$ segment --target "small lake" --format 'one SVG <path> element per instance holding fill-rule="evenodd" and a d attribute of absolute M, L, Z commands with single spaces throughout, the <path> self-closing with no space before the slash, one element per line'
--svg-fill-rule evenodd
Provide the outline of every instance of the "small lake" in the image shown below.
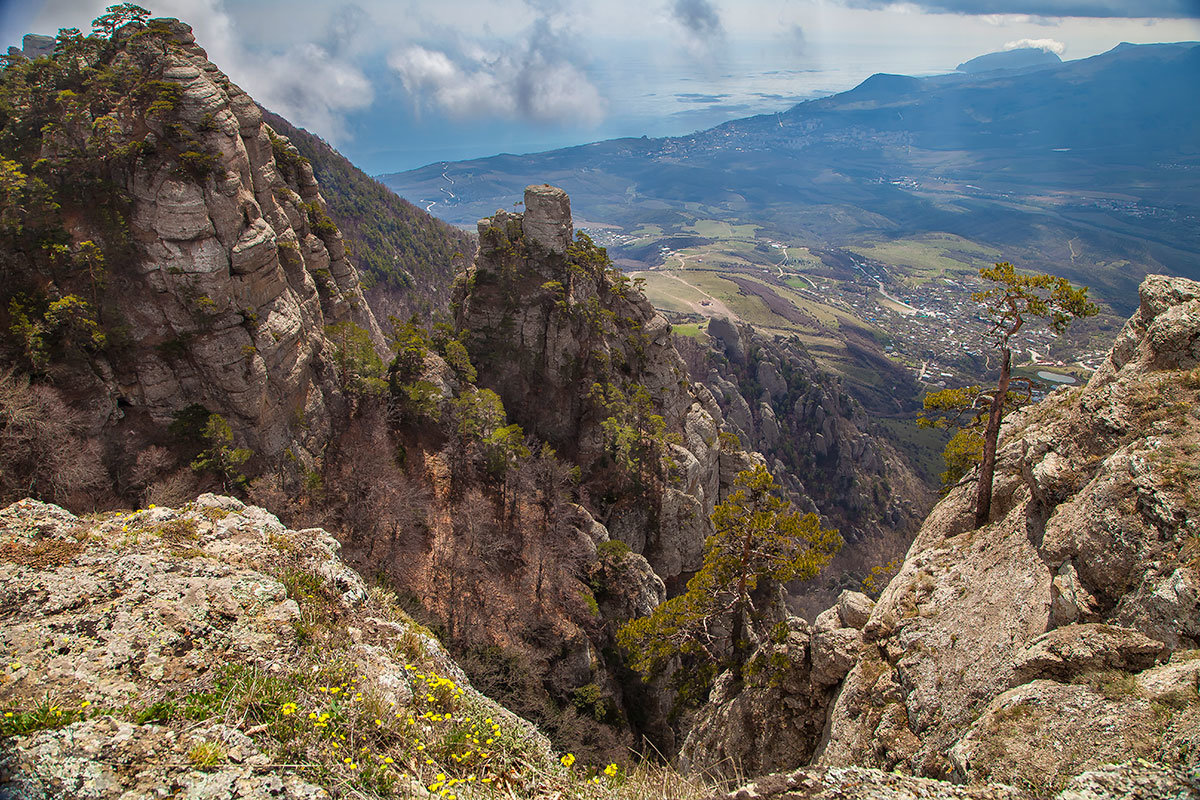
<path fill-rule="evenodd" d="M 1067 385 L 1076 383 L 1076 377 L 1045 371 L 1039 371 L 1036 373 L 1038 378 L 1054 383 Z"/>

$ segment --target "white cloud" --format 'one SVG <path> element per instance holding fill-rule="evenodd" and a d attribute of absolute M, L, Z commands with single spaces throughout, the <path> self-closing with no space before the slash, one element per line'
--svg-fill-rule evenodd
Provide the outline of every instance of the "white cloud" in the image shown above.
<path fill-rule="evenodd" d="M 466 44 L 456 56 L 445 50 L 409 45 L 393 51 L 388 58 L 388 64 L 396 73 L 418 109 L 436 109 L 456 118 L 494 118 L 525 119 L 542 123 L 595 124 L 604 118 L 607 104 L 586 73 L 564 55 L 555 35 L 542 20 L 530 29 L 524 42 L 512 44 L 499 51 L 490 50 L 477 43 Z"/>
<path fill-rule="evenodd" d="M 374 99 L 374 91 L 368 79 L 357 67 L 337 57 L 320 45 L 309 42 L 296 45 L 284 52 L 255 65 L 252 69 L 246 88 L 259 102 L 293 122 L 336 142 L 347 137 L 344 113 L 370 106 Z"/>
<path fill-rule="evenodd" d="M 1027 38 L 1009 42 L 1004 45 L 1003 50 L 1007 51 L 1026 48 L 1038 49 L 1061 56 L 1065 53 L 1066 47 L 1063 43 L 1056 40 L 1047 38 L 1035 39 Z"/>

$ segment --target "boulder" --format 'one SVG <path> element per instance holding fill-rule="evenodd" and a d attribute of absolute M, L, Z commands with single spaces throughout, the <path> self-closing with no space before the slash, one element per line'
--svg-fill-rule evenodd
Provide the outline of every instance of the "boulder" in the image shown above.
<path fill-rule="evenodd" d="M 1137 631 L 1104 624 L 1075 624 L 1055 629 L 1033 640 L 1022 653 L 1018 654 L 1014 666 L 1014 680 L 1021 684 L 1042 677 L 1065 681 L 1082 673 L 1106 669 L 1136 672 L 1152 666 L 1166 651 L 1165 645 L 1146 636 Z"/>
<path fill-rule="evenodd" d="M 812 670 L 811 675 L 813 681 L 822 685 L 833 685 L 840 682 L 856 662 L 863 646 L 862 634 L 859 630 L 852 628 L 840 628 L 834 630 L 819 632 L 813 636 L 811 647 Z"/>
<path fill-rule="evenodd" d="M 866 595 L 860 592 L 845 590 L 839 595 L 837 609 L 839 618 L 844 627 L 860 629 L 864 628 L 876 603 Z"/>
<path fill-rule="evenodd" d="M 1160 744 L 1161 725 L 1150 703 L 1132 694 L 1133 680 L 1106 686 L 1104 694 L 1085 685 L 1038 680 L 1003 693 L 993 699 L 975 723 L 947 753 L 956 779 L 965 782 L 994 781 L 1033 788 L 1038 795 L 1051 794 L 1065 779 L 1113 762 L 1135 758 L 1155 758 Z"/>

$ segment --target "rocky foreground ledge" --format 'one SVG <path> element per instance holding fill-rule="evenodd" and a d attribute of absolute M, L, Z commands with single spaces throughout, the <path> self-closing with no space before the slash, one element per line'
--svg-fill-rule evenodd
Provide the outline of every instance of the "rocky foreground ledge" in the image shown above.
<path fill-rule="evenodd" d="M 1003 784 L 957 785 L 933 779 L 923 778 L 858 767 L 802 768 L 790 774 L 777 774 L 765 777 L 732 792 L 718 796 L 715 800 L 1031 800 L 1039 796 Z M 1181 769 L 1139 760 L 1119 765 L 1111 765 L 1079 775 L 1053 800 L 1193 800 L 1200 797 L 1200 783 Z"/>
<path fill-rule="evenodd" d="M 464 782 L 473 773 L 475 784 L 503 775 L 516 786 L 543 780 L 562 768 L 537 729 L 475 691 L 432 634 L 409 619 L 389 592 L 370 587 L 338 558 L 339 543 L 323 529 L 289 530 L 265 510 L 207 493 L 181 509 L 160 508 L 79 518 L 53 505 L 26 499 L 0 511 L 0 798 L 123 798 L 171 796 L 194 798 L 305 798 L 372 795 L 420 797 L 454 766 Z"/>

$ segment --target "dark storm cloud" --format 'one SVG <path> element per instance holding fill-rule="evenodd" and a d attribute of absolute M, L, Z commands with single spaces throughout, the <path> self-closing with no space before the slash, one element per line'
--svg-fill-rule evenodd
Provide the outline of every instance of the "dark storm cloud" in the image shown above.
<path fill-rule="evenodd" d="M 912 0 L 912 4 L 925 11 L 937 13 L 953 13 L 969 15 L 1021 14 L 1045 17 L 1149 18 L 1200 18 L 1200 0 Z M 840 0 L 844 5 L 854 8 L 880 9 L 895 4 L 895 0 Z"/>
<path fill-rule="evenodd" d="M 718 38 L 724 35 L 724 27 L 714 5 L 708 0 L 675 0 L 671 5 L 671 12 L 673 17 L 685 30 L 698 39 L 704 40 Z"/>

